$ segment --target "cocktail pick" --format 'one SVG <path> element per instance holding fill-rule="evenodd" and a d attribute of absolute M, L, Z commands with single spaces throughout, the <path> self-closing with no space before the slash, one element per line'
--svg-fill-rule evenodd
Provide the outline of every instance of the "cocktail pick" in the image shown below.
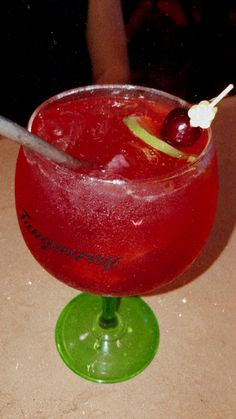
<path fill-rule="evenodd" d="M 190 125 L 193 127 L 200 127 L 204 129 L 205 129 L 209 128 L 215 116 L 217 111 L 217 107 L 215 105 L 219 103 L 234 87 L 234 85 L 233 84 L 229 84 L 218 96 L 209 101 L 205 100 L 202 101 L 197 104 L 191 106 L 189 110 L 188 111 L 188 115 L 190 119 Z"/>
<path fill-rule="evenodd" d="M 26 129 L 14 122 L 0 115 L 0 135 L 18 143 L 38 153 L 47 159 L 62 164 L 67 167 L 73 169 L 80 167 L 86 166 L 90 163 L 85 161 L 80 161 L 37 136 L 31 133 Z"/>

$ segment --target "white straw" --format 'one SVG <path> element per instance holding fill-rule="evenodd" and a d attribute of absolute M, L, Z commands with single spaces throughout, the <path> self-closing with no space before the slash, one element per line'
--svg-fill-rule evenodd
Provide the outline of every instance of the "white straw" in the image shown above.
<path fill-rule="evenodd" d="M 88 162 L 79 161 L 73 157 L 42 139 L 35 135 L 31 133 L 26 129 L 6 118 L 0 115 L 0 135 L 16 142 L 40 154 L 46 158 L 53 161 L 57 163 L 61 163 L 70 168 L 77 168 L 88 164 Z"/>
<path fill-rule="evenodd" d="M 232 83 L 230 84 L 216 97 L 212 100 L 210 104 L 211 106 L 212 107 L 213 107 L 225 97 L 234 87 L 234 86 Z"/>

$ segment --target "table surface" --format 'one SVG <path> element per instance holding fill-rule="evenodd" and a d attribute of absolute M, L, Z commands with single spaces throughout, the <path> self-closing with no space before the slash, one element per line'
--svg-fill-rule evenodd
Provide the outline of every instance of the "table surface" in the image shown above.
<path fill-rule="evenodd" d="M 23 418 L 38 419 L 78 419 L 82 418 L 125 419 L 236 419 L 236 305 L 235 301 L 236 283 L 235 265 L 236 237 L 234 229 L 236 201 L 236 117 L 236 95 L 222 101 L 212 129 L 218 151 L 220 179 L 220 196 L 214 226 L 207 244 L 199 258 L 191 268 L 168 288 L 155 295 L 144 297 L 158 318 L 161 331 L 161 342 L 158 353 L 148 368 L 132 380 L 117 384 L 96 384 L 83 379 L 71 372 L 60 359 L 54 343 L 54 329 L 57 318 L 64 305 L 77 294 L 76 290 L 69 288 L 46 273 L 33 258 L 24 243 L 19 230 L 14 207 L 14 172 L 18 148 L 16 144 L 4 139 L 0 141 L 0 277 L 1 284 L 0 305 L 0 418 L 7 419 Z"/>

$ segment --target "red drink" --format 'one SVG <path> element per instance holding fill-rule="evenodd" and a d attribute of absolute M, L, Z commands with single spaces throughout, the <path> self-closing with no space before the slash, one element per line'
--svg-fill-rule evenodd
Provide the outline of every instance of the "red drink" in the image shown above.
<path fill-rule="evenodd" d="M 124 123 L 123 118 L 132 114 L 151 117 L 157 135 L 167 113 L 180 104 L 176 98 L 148 89 L 98 87 L 73 91 L 49 100 L 36 111 L 31 119 L 30 128 L 35 133 L 81 159 L 94 162 L 98 165 L 78 171 L 71 171 L 21 148 L 17 164 L 16 179 L 16 207 L 21 230 L 27 245 L 38 262 L 50 273 L 70 286 L 93 293 L 107 295 L 136 295 L 151 291 L 171 281 L 191 264 L 199 253 L 207 239 L 213 220 L 217 196 L 217 180 L 216 159 L 213 144 L 208 139 L 209 132 L 203 133 L 200 140 L 184 151 L 201 156 L 194 164 L 155 151 L 133 135 Z"/>

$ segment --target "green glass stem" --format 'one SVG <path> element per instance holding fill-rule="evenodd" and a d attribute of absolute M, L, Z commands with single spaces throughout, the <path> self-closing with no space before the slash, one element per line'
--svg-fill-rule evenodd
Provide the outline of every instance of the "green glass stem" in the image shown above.
<path fill-rule="evenodd" d="M 116 313 L 119 305 L 120 299 L 121 298 L 115 297 L 102 297 L 102 313 L 99 319 L 99 323 L 100 327 L 107 329 L 108 328 L 112 328 L 116 327 L 118 323 L 118 319 Z"/>
<path fill-rule="evenodd" d="M 138 297 L 102 297 L 85 293 L 81 293 L 70 302 L 62 311 L 57 322 L 55 338 L 58 351 L 66 365 L 77 374 L 91 381 L 102 383 L 111 383 L 120 382 L 131 378 L 143 371 L 152 360 L 156 353 L 159 342 L 159 328 L 155 316 L 148 305 Z"/>

